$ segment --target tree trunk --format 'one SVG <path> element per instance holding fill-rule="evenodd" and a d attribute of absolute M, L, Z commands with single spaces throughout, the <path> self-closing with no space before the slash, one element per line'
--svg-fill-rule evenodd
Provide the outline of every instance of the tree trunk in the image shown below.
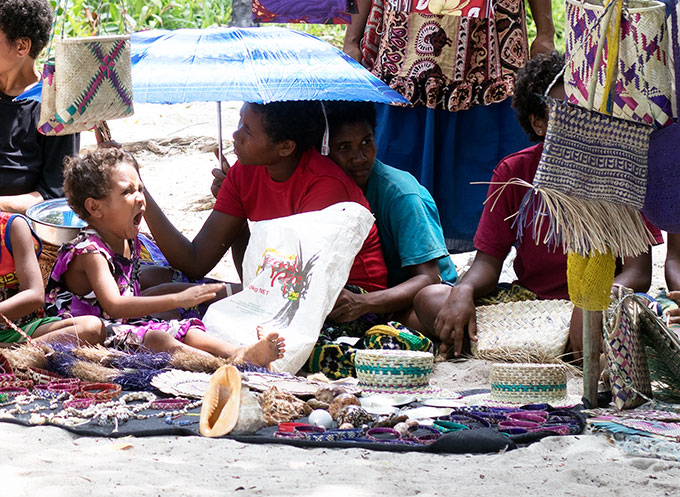
<path fill-rule="evenodd" d="M 232 15 L 231 26 L 244 27 L 257 26 L 252 20 L 252 4 L 251 0 L 232 0 Z"/>

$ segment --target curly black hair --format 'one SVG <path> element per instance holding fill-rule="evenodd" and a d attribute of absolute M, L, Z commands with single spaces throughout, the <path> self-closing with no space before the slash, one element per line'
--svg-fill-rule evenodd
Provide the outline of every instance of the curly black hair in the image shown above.
<path fill-rule="evenodd" d="M 531 121 L 531 115 L 547 118 L 547 106 L 541 97 L 555 77 L 563 68 L 565 64 L 564 54 L 554 51 L 549 54 L 541 54 L 530 60 L 524 68 L 519 71 L 515 82 L 512 106 L 516 110 L 519 122 L 529 136 L 530 141 L 542 141 L 543 137 L 537 135 L 534 131 Z M 555 85 L 563 84 L 561 76 Z"/>
<path fill-rule="evenodd" d="M 23 38 L 31 39 L 30 57 L 36 59 L 48 42 L 52 23 L 53 15 L 49 0 L 1 0 L 0 5 L 0 29 L 6 36 L 9 42 L 14 42 Z"/>
<path fill-rule="evenodd" d="M 120 148 L 98 148 L 98 149 L 75 156 L 65 158 L 64 179 L 64 191 L 68 204 L 81 219 L 86 220 L 90 215 L 85 206 L 86 198 L 101 199 L 109 195 L 113 185 L 111 179 L 112 173 L 119 163 L 129 163 L 138 170 L 138 164 L 133 155 Z"/>
<path fill-rule="evenodd" d="M 303 152 L 319 144 L 324 133 L 325 125 L 321 104 L 317 101 L 285 101 L 283 102 L 274 102 L 267 104 L 250 104 L 251 108 L 261 116 L 263 128 L 272 142 L 277 143 L 288 140 L 295 142 L 297 150 Z"/>
<path fill-rule="evenodd" d="M 329 101 L 324 103 L 326 107 L 327 116 L 331 135 L 341 126 L 348 124 L 365 123 L 369 125 L 374 132 L 376 125 L 376 112 L 375 105 L 371 102 L 337 101 Z"/>

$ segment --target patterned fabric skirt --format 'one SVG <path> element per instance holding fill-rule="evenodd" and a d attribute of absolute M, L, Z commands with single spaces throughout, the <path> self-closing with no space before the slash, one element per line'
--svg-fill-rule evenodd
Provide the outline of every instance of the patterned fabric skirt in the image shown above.
<path fill-rule="evenodd" d="M 183 343 L 187 333 L 191 328 L 205 332 L 206 328 L 201 320 L 194 318 L 188 319 L 160 321 L 156 320 L 132 324 L 114 323 L 106 323 L 107 336 L 103 346 L 131 352 L 136 351 L 142 346 L 146 334 L 150 331 L 156 331 L 168 334 L 177 340 Z"/>
<path fill-rule="evenodd" d="M 518 122 L 509 98 L 502 102 L 486 106 L 476 106 L 468 110 L 452 112 L 421 107 L 409 108 L 378 104 L 378 121 L 376 131 L 378 158 L 386 164 L 408 171 L 424 186 L 430 191 L 438 207 L 447 246 L 451 251 L 458 252 L 473 250 L 472 240 L 479 221 L 489 185 L 471 185 L 470 182 L 490 182 L 493 171 L 502 158 L 532 145 Z"/>

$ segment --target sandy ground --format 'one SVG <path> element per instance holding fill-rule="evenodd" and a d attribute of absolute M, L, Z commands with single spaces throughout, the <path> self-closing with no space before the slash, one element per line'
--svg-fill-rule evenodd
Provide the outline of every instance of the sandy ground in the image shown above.
<path fill-rule="evenodd" d="M 3 495 L 40 497 L 87 496 L 187 496 L 258 495 L 335 496 L 488 495 L 643 496 L 680 495 L 680 463 L 626 456 L 604 434 L 549 438 L 528 447 L 501 454 L 485 455 L 434 455 L 385 453 L 362 450 L 301 449 L 274 445 L 248 445 L 226 440 L 191 437 L 161 437 L 114 439 L 78 437 L 56 427 L 23 427 L 0 423 L 0 488 Z M 169 217 L 188 237 L 197 231 L 211 208 L 210 171 L 217 163 L 210 151 L 216 144 L 217 129 L 215 103 L 180 106 L 138 105 L 135 116 L 110 123 L 114 138 L 137 150 L 143 179 Z M 489 364 L 479 361 L 438 363 L 432 382 L 448 389 L 488 388 Z M 223 126 L 226 152 L 230 151 L 229 140 L 238 120 L 238 105 L 223 104 Z M 235 282 L 237 277 L 228 255 L 211 274 Z M 663 285 L 663 247 L 655 250 L 654 288 Z M 459 270 L 470 261 L 470 253 L 453 256 Z M 570 378 L 569 393 L 580 393 L 580 379 Z M 92 134 L 83 134 L 83 147 L 94 143 Z"/>

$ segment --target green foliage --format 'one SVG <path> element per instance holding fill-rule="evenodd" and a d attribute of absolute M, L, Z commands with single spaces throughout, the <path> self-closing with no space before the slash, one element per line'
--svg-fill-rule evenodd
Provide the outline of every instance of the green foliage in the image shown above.
<path fill-rule="evenodd" d="M 65 15 L 61 7 L 57 13 L 59 21 L 58 33 L 63 22 L 65 36 L 88 36 L 96 33 L 95 18 L 99 15 L 100 33 L 120 33 L 122 22 L 121 4 L 125 6 L 124 19 L 130 31 L 137 31 L 150 28 L 155 29 L 204 28 L 212 26 L 227 26 L 232 18 L 231 0 L 50 0 L 54 7 L 68 3 Z M 278 24 L 286 27 L 308 33 L 324 40 L 338 47 L 342 47 L 346 25 L 288 24 Z M 556 29 L 556 46 L 560 51 L 564 51 L 565 6 L 563 0 L 552 0 L 553 18 Z M 527 5 L 527 18 L 529 41 L 533 40 L 536 34 L 536 28 Z"/>
<path fill-rule="evenodd" d="M 341 49 L 343 45 L 344 35 L 345 35 L 346 25 L 339 24 L 335 25 L 331 24 L 267 24 L 269 25 L 280 26 L 295 30 L 302 31 L 321 39 Z"/>
<path fill-rule="evenodd" d="M 59 33 L 63 19 L 65 36 L 87 36 L 95 33 L 95 18 L 99 15 L 100 33 L 117 33 L 121 31 L 123 16 L 130 31 L 150 29 L 206 28 L 212 26 L 228 25 L 231 18 L 231 0 L 66 0 L 67 6 L 65 15 L 61 6 L 57 11 Z M 65 4 L 64 0 L 51 0 L 53 7 Z M 121 13 L 121 6 L 124 6 L 125 13 Z"/>
<path fill-rule="evenodd" d="M 563 53 L 565 49 L 565 5 L 564 0 L 552 0 L 552 9 L 553 23 L 555 27 L 555 46 L 557 50 Z M 527 26 L 529 42 L 533 41 L 536 35 L 536 27 L 531 14 L 529 7 L 527 2 L 526 6 L 527 16 Z"/>

